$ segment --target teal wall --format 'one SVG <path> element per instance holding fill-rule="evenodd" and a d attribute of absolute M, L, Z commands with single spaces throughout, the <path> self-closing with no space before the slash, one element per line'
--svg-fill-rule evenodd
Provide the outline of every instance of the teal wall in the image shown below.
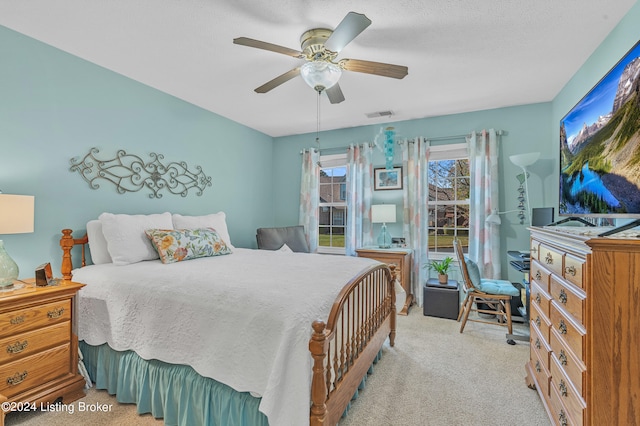
<path fill-rule="evenodd" d="M 60 255 L 58 244 L 60 228 L 69 227 L 82 234 L 86 221 L 105 211 L 126 213 L 177 212 L 188 214 L 204 214 L 221 210 L 226 211 L 233 244 L 243 247 L 255 247 L 255 229 L 260 226 L 286 225 L 298 222 L 300 168 L 300 150 L 314 145 L 315 134 L 273 138 L 211 113 L 0 26 L 0 148 L 0 189 L 6 193 L 36 195 L 36 228 L 33 234 L 3 236 L 7 249 L 21 267 L 21 277 L 29 277 L 37 264 L 49 261 L 59 271 Z M 558 155 L 558 121 L 617 61 L 640 37 L 640 5 L 636 4 L 552 102 L 436 117 L 393 123 L 400 137 L 423 136 L 429 138 L 465 134 L 471 131 L 492 128 L 506 131 L 500 142 L 500 210 L 511 210 L 517 207 L 518 168 L 507 159 L 510 155 L 534 151 L 541 151 L 541 159 L 531 167 L 529 184 L 531 206 L 557 206 Z M 214 182 L 201 197 L 191 194 L 185 198 L 168 194 L 159 200 L 147 198 L 146 192 L 120 195 L 107 185 L 92 191 L 79 176 L 68 171 L 70 158 L 85 155 L 92 146 L 107 154 L 120 149 L 145 157 L 150 152 L 162 153 L 167 160 L 182 160 L 190 166 L 200 165 Z M 373 125 L 321 132 L 321 148 L 341 147 L 373 140 L 384 122 L 376 121 Z M 502 250 L 518 250 L 528 248 L 528 232 L 513 213 L 502 216 Z M 373 202 L 401 203 L 401 191 L 377 191 Z M 508 266 L 506 256 L 503 260 L 503 276 L 515 281 L 522 278 Z M 377 150 L 373 162 L 381 167 L 385 161 Z M 400 224 L 391 227 L 392 235 L 400 235 Z M 463 140 L 451 140 L 436 143 L 459 143 Z"/>
<path fill-rule="evenodd" d="M 21 278 L 33 276 L 35 266 L 50 261 L 55 271 L 60 271 L 61 251 L 58 244 L 61 228 L 73 228 L 77 237 L 83 235 L 86 222 L 104 211 L 119 213 L 148 213 L 169 211 L 185 214 L 204 214 L 225 210 L 232 242 L 239 247 L 255 247 L 255 228 L 273 223 L 271 188 L 273 138 L 251 129 L 0 26 L 0 184 L 0 191 L 11 194 L 35 195 L 35 233 L 2 236 L 6 249 L 19 265 Z M 97 190 L 92 190 L 78 174 L 68 171 L 71 157 L 83 157 L 91 147 L 97 147 L 104 156 L 113 156 L 119 148 L 148 160 L 151 152 L 163 154 L 166 161 L 185 161 L 190 168 L 199 165 L 213 181 L 200 197 L 191 191 L 187 197 L 165 193 L 161 199 L 150 199 L 145 190 L 136 193 L 118 194 L 113 186 L 105 183 Z"/>

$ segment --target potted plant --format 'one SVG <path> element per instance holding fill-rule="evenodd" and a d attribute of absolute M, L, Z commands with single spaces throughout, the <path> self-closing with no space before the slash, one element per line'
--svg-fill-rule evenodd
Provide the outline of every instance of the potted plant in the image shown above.
<path fill-rule="evenodd" d="M 441 260 L 432 260 L 428 265 L 428 269 L 436 271 L 438 274 L 438 279 L 440 284 L 448 284 L 448 272 L 452 265 L 453 259 L 452 257 L 447 257 Z"/>

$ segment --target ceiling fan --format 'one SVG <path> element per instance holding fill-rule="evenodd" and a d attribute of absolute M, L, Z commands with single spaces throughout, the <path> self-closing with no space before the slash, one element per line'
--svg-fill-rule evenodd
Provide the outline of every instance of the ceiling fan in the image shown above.
<path fill-rule="evenodd" d="M 400 79 L 404 78 L 408 73 L 408 68 L 404 66 L 354 59 L 342 59 L 335 61 L 341 50 L 372 23 L 364 14 L 349 12 L 334 30 L 323 28 L 311 29 L 302 34 L 300 39 L 301 45 L 301 51 L 245 37 L 235 38 L 232 43 L 270 51 L 306 60 L 304 64 L 284 73 L 254 90 L 258 93 L 266 93 L 300 74 L 306 83 L 319 93 L 325 91 L 332 105 L 344 101 L 344 96 L 337 82 L 341 76 L 342 70 L 365 73 Z"/>

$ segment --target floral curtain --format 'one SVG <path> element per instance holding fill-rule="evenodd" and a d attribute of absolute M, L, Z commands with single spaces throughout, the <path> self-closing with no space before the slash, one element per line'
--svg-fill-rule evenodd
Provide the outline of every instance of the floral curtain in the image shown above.
<path fill-rule="evenodd" d="M 499 197 L 498 180 L 498 157 L 497 136 L 495 130 L 491 129 L 478 134 L 474 131 L 467 139 L 469 150 L 471 186 L 470 193 L 470 232 L 468 253 L 470 258 L 476 261 L 480 268 L 483 277 L 497 279 L 501 278 L 500 243 L 499 226 L 486 224 L 485 220 L 492 210 L 498 208 Z"/>
<path fill-rule="evenodd" d="M 355 248 L 371 245 L 373 241 L 373 234 L 371 220 L 372 180 L 373 174 L 372 149 L 369 144 L 350 146 L 347 152 L 347 171 L 346 178 L 347 214 L 345 242 L 346 255 L 356 256 Z"/>
<path fill-rule="evenodd" d="M 319 151 L 314 149 L 303 150 L 302 157 L 301 188 L 300 195 L 299 224 L 304 226 L 311 253 L 316 252 L 318 247 L 318 234 L 317 230 L 319 225 L 319 181 L 320 167 L 319 163 L 320 157 Z"/>
<path fill-rule="evenodd" d="M 412 260 L 412 292 L 419 306 L 423 306 L 421 284 L 426 281 L 427 272 L 424 266 L 428 259 L 428 210 L 429 190 L 427 177 L 429 158 L 429 142 L 422 138 L 416 138 L 412 140 L 405 140 L 402 144 L 402 153 L 404 174 L 403 179 L 403 206 L 403 235 L 409 248 L 413 249 Z"/>

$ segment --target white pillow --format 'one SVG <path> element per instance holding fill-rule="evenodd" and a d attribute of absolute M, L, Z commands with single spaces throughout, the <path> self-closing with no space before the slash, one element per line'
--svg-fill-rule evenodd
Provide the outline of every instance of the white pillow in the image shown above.
<path fill-rule="evenodd" d="M 279 252 L 288 253 L 293 253 L 293 251 L 287 244 L 283 244 L 277 251 Z"/>
<path fill-rule="evenodd" d="M 173 226 L 170 213 L 166 212 L 161 214 L 139 215 L 135 215 L 104 213 L 99 216 L 108 250 L 114 264 L 119 265 L 124 265 L 147 260 L 159 259 L 159 255 L 152 245 L 145 233 L 145 229 L 173 229 Z"/>
<path fill-rule="evenodd" d="M 112 263 L 112 260 L 108 250 L 107 242 L 102 231 L 102 223 L 98 220 L 92 220 L 87 223 L 86 228 L 89 244 L 89 249 L 92 262 L 96 265 L 101 264 Z"/>
<path fill-rule="evenodd" d="M 220 212 L 201 216 L 183 216 L 179 214 L 173 214 L 172 217 L 173 225 L 174 229 L 187 229 L 210 228 L 214 228 L 218 234 L 229 247 L 229 248 L 234 249 L 230 239 L 226 223 L 226 216 L 224 212 Z"/>

